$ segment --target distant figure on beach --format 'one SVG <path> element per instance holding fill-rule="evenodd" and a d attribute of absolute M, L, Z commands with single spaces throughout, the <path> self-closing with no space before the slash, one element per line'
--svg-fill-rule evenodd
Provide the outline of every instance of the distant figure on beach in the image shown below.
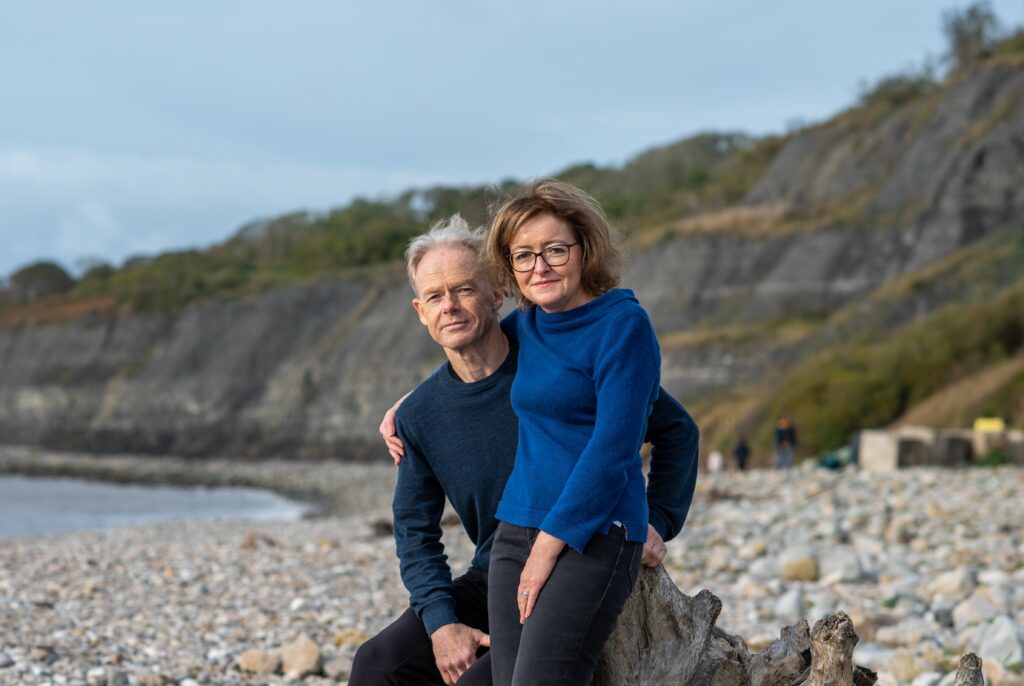
<path fill-rule="evenodd" d="M 745 437 L 741 436 L 733 449 L 733 456 L 735 460 L 737 470 L 742 472 L 746 471 L 751 451 Z"/>
<path fill-rule="evenodd" d="M 797 442 L 796 428 L 788 416 L 781 416 L 777 422 L 774 433 L 775 455 L 775 470 L 790 470 L 793 464 L 794 452 Z"/>
<path fill-rule="evenodd" d="M 402 578 L 410 594 L 410 609 L 357 651 L 349 684 L 492 684 L 487 598 L 491 547 L 498 524 L 496 513 L 516 455 L 519 426 L 509 398 L 518 365 L 518 341 L 503 331 L 497 312 L 504 299 L 491 274 L 479 260 L 484 237 L 456 215 L 412 240 L 406 253 L 409 279 L 415 293 L 414 308 L 434 341 L 444 349 L 447 361 L 387 415 L 380 429 L 399 468 L 394 503 L 394 528 Z M 665 543 L 681 531 L 694 493 L 699 432 L 690 415 L 662 389 L 649 419 L 647 437 L 653 445 L 647 502 L 651 519 L 642 555 L 643 564 L 654 567 L 665 557 Z M 447 496 L 476 548 L 469 570 L 454 580 L 444 554 L 440 521 Z"/>
<path fill-rule="evenodd" d="M 708 455 L 707 465 L 709 473 L 713 474 L 717 474 L 722 472 L 724 468 L 724 457 L 720 450 L 715 449 Z"/>

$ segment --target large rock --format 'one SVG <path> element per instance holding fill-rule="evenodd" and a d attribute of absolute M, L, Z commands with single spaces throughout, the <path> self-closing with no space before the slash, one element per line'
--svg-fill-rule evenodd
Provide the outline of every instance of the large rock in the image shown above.
<path fill-rule="evenodd" d="M 271 674 L 276 672 L 280 668 L 282 661 L 281 656 L 276 653 L 270 653 L 256 649 L 251 649 L 245 651 L 238 656 L 237 663 L 239 668 L 244 671 L 259 674 Z"/>
<path fill-rule="evenodd" d="M 1021 638 L 1022 628 L 1017 626 L 1009 617 L 1002 615 L 997 617 L 983 629 L 980 637 L 978 653 L 982 659 L 995 661 L 1006 667 L 1017 667 L 1024 666 L 1024 643 Z"/>
<path fill-rule="evenodd" d="M 776 602 L 774 606 L 774 614 L 777 620 L 788 622 L 794 622 L 804 618 L 805 604 L 803 592 L 799 587 L 794 587 L 785 592 Z"/>
<path fill-rule="evenodd" d="M 976 593 L 956 606 L 952 613 L 954 625 L 958 631 L 968 627 L 986 622 L 1000 615 L 1002 611 L 985 595 Z"/>
<path fill-rule="evenodd" d="M 860 558 L 855 551 L 848 547 L 840 546 L 827 551 L 820 559 L 820 573 L 823 582 L 853 582 L 858 581 L 862 578 L 864 573 Z"/>
<path fill-rule="evenodd" d="M 932 601 L 942 598 L 960 601 L 968 597 L 976 587 L 974 576 L 968 568 L 960 567 L 954 570 L 939 574 L 926 585 L 924 591 L 925 598 Z"/>
<path fill-rule="evenodd" d="M 291 679 L 300 679 L 308 675 L 318 673 L 321 667 L 321 655 L 319 646 L 306 635 L 302 634 L 291 643 L 280 648 L 284 675 Z"/>
<path fill-rule="evenodd" d="M 819 569 L 817 556 L 809 548 L 798 546 L 785 551 L 780 557 L 779 562 L 781 575 L 784 580 L 791 581 L 814 581 L 818 579 Z"/>

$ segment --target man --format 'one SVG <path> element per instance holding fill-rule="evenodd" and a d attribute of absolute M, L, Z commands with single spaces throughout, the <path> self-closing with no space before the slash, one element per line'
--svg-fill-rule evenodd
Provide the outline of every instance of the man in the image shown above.
<path fill-rule="evenodd" d="M 402 401 L 397 413 L 397 437 L 387 416 L 381 428 L 394 455 L 403 451 L 393 505 L 395 535 L 402 578 L 410 593 L 411 606 L 400 618 L 358 649 L 349 686 L 376 684 L 491 684 L 489 659 L 481 650 L 487 648 L 487 570 L 492 538 L 497 525 L 495 514 L 516 453 L 518 425 L 508 395 L 516 372 L 517 344 L 502 331 L 498 314 L 504 297 L 478 263 L 483 238 L 456 215 L 409 242 L 407 261 L 415 311 L 433 339 L 444 349 L 447 361 Z M 677 534 L 683 525 L 695 487 L 698 429 L 684 409 L 663 391 L 649 419 L 648 437 L 653 444 L 648 493 L 650 524 L 642 562 L 650 567 L 658 564 L 666 553 L 664 542 Z M 440 521 L 447 496 L 477 549 L 467 574 L 453 580 L 441 541 Z"/>
<path fill-rule="evenodd" d="M 774 432 L 775 456 L 775 469 L 790 471 L 793 465 L 794 452 L 797 442 L 796 429 L 788 416 L 781 416 L 778 420 Z"/>

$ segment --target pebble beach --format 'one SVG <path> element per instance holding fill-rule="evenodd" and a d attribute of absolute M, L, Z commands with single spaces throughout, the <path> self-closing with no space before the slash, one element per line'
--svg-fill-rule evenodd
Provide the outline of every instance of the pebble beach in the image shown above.
<path fill-rule="evenodd" d="M 239 481 L 313 499 L 321 505 L 320 517 L 290 522 L 217 521 L 159 524 L 0 541 L 0 684 L 62 684 L 91 686 L 233 684 L 345 684 L 356 648 L 408 607 L 389 530 L 394 468 L 387 463 L 376 465 L 204 462 L 205 478 L 195 463 L 166 461 L 166 470 L 221 483 Z M 766 646 L 784 626 L 805 617 L 810 623 L 839 609 L 851 616 L 860 638 L 854 660 L 877 671 L 882 685 L 947 686 L 961 654 L 978 652 L 991 686 L 1024 686 L 1024 468 L 950 470 L 922 469 L 886 473 L 758 472 L 702 476 L 684 533 L 669 543 L 665 566 L 682 591 L 691 595 L 705 587 L 723 599 L 718 626 L 745 639 L 752 653 Z M 0 449 L 0 469 L 11 473 L 31 463 L 37 473 L 67 473 L 66 456 Z M 452 569 L 465 570 L 473 550 L 457 523 L 444 530 Z M 153 459 L 122 457 L 116 472 L 129 481 L 134 468 L 161 479 Z M 75 461 L 78 477 L 114 467 L 102 457 Z"/>

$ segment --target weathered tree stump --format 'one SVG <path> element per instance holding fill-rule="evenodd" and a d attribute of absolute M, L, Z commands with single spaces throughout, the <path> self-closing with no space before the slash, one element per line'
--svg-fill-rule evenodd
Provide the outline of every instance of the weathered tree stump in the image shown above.
<path fill-rule="evenodd" d="M 853 686 L 872 686 L 878 681 L 878 677 L 877 673 L 870 669 L 860 665 L 855 665 L 853 675 Z"/>
<path fill-rule="evenodd" d="M 842 612 L 838 612 L 815 623 L 811 636 L 811 665 L 809 676 L 802 686 L 852 686 L 854 667 L 852 661 L 853 651 L 859 640 L 849 616 Z"/>
<path fill-rule="evenodd" d="M 853 664 L 852 657 L 859 638 L 849 617 L 840 611 L 817 622 L 809 633 L 806 619 L 781 629 L 779 639 L 752 657 L 743 639 L 727 633 L 714 625 L 721 611 L 721 601 L 708 590 L 703 590 L 694 598 L 685 595 L 675 585 L 662 566 L 653 569 L 643 569 L 637 584 L 599 661 L 590 686 L 874 686 L 878 675 L 870 669 Z M 984 686 L 981 658 L 969 652 L 960 659 L 953 686 Z"/>
<path fill-rule="evenodd" d="M 781 628 L 780 638 L 771 643 L 767 648 L 753 656 L 750 667 L 750 679 L 752 686 L 788 686 L 798 679 L 802 681 L 806 678 L 811 662 L 811 647 L 810 630 L 806 620 L 801 620 L 795 624 Z"/>
<path fill-rule="evenodd" d="M 751 658 L 746 645 L 742 638 L 727 633 L 715 626 L 704 654 L 688 686 L 751 686 L 750 675 L 750 666 Z"/>
<path fill-rule="evenodd" d="M 959 662 L 954 682 L 954 686 L 983 686 L 984 682 L 984 676 L 982 670 L 982 660 L 975 653 L 968 653 L 961 657 Z"/>
<path fill-rule="evenodd" d="M 607 643 L 594 675 L 592 686 L 664 686 L 689 683 L 699 668 L 714 673 L 707 661 L 716 658 L 707 651 L 713 639 L 714 625 L 721 610 L 721 600 L 705 589 L 693 598 L 685 595 L 675 585 L 661 565 L 653 569 L 643 568 L 634 591 L 618 620 L 617 628 Z M 726 652 L 719 643 L 717 653 Z"/>

